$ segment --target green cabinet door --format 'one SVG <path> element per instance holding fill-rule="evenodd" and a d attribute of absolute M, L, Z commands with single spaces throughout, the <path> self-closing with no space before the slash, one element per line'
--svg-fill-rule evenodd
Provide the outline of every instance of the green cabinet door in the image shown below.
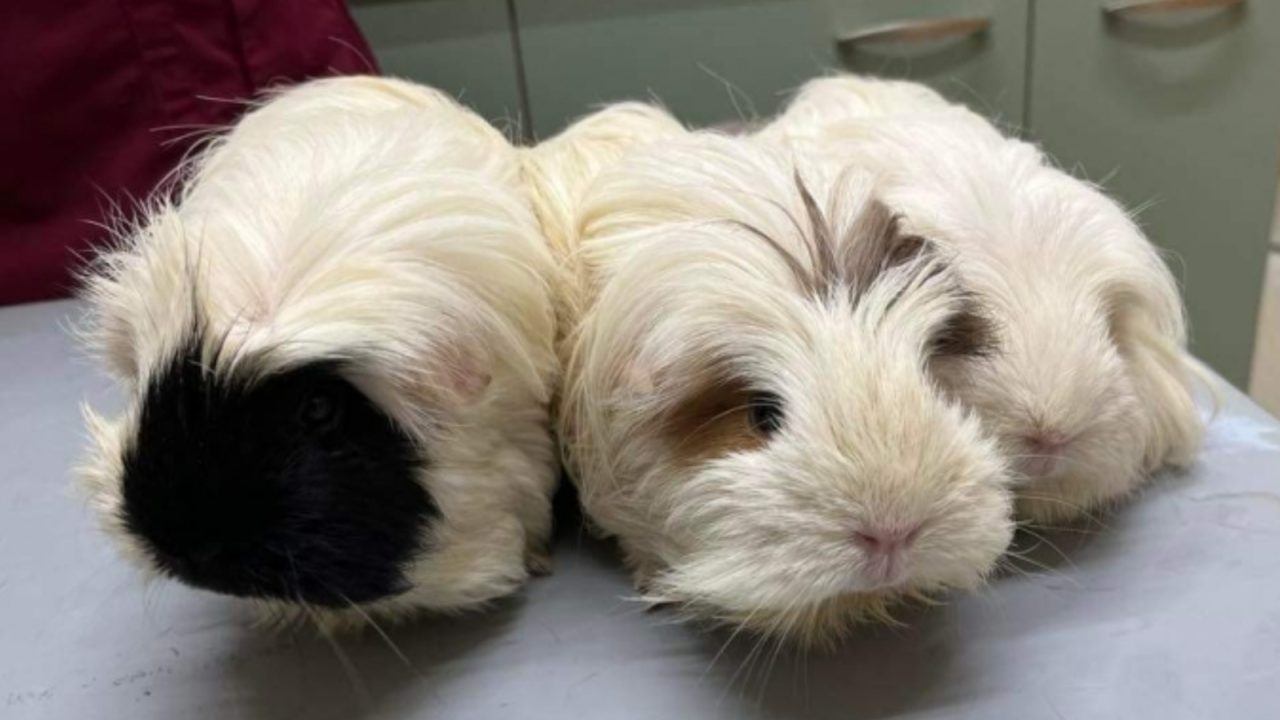
<path fill-rule="evenodd" d="M 1036 5 L 1029 124 L 1048 150 L 1064 165 L 1103 183 L 1128 206 L 1144 208 L 1138 218 L 1153 240 L 1168 250 L 1171 267 L 1183 283 L 1195 352 L 1236 385 L 1246 388 L 1276 185 L 1277 132 L 1280 128 L 1280 1 L 1253 0 L 1233 9 L 1154 11 L 1122 17 L 1107 16 L 1097 0 L 1040 1 Z"/>
<path fill-rule="evenodd" d="M 842 67 L 858 73 L 913 79 L 928 84 L 952 100 L 966 104 L 1015 132 L 1023 127 L 1030 0 L 819 0 Z"/>
<path fill-rule="evenodd" d="M 514 138 L 520 121 L 520 106 L 516 66 L 506 0 L 352 0 L 352 13 L 372 48 L 384 73 L 417 81 L 447 91 L 500 127 L 509 128 Z"/>
<path fill-rule="evenodd" d="M 810 0 L 515 0 L 534 129 L 539 137 L 548 137 L 596 105 L 626 99 L 659 99 L 688 124 L 701 125 L 766 116 L 775 111 L 789 90 L 833 65 L 835 48 L 822 24 L 822 15 Z"/>
<path fill-rule="evenodd" d="M 918 79 L 938 87 L 944 94 L 1017 127 L 1022 119 L 1029 0 L 516 0 L 534 127 L 538 135 L 548 136 L 595 105 L 626 98 L 659 99 L 687 122 L 698 125 L 768 116 L 777 110 L 789 92 L 804 81 L 835 68 Z M 943 37 L 926 40 L 901 38 L 903 33 L 857 38 L 859 34 L 883 29 L 886 24 L 906 23 L 908 31 L 925 21 L 935 32 L 946 19 L 982 20 L 989 26 L 982 32 L 941 32 Z"/>

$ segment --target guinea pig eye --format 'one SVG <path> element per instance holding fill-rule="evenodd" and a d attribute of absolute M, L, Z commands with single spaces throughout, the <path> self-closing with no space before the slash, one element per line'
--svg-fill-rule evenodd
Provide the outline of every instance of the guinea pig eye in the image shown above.
<path fill-rule="evenodd" d="M 322 390 L 317 390 L 308 394 L 303 400 L 299 409 L 299 419 L 306 425 L 313 428 L 322 428 L 332 426 L 338 418 L 340 412 L 339 403 L 336 397 Z"/>
<path fill-rule="evenodd" d="M 752 429 L 761 434 L 767 436 L 774 434 L 781 427 L 783 420 L 782 400 L 776 394 L 766 391 L 758 391 L 753 393 L 748 403 L 748 419 Z"/>

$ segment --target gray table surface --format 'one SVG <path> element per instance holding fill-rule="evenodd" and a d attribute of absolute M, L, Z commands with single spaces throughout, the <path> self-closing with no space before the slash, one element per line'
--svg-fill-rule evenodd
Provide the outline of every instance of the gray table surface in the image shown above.
<path fill-rule="evenodd" d="M 264 633 L 236 601 L 162 581 L 145 586 L 100 534 L 83 501 L 70 490 L 70 468 L 85 445 L 77 404 L 86 399 L 111 409 L 120 402 L 111 384 L 73 344 L 65 328 L 79 307 L 64 302 L 0 309 L 0 718 L 306 718 L 862 718 L 1089 718 L 1280 718 L 1280 424 L 1225 384 L 1226 408 L 1212 423 L 1200 462 L 1191 472 L 1159 478 L 1140 499 L 1105 519 L 1105 527 L 1053 535 L 1062 557 L 1044 545 L 1031 551 L 1043 567 L 999 578 L 984 592 L 904 615 L 905 628 L 866 628 L 834 654 L 753 653 L 754 641 L 711 633 L 678 624 L 666 612 L 643 612 L 626 598 L 630 588 L 608 545 L 566 531 L 556 549 L 556 572 L 484 614 L 430 619 L 388 631 L 403 659 L 375 634 L 339 639 L 339 651 L 311 632 Z"/>

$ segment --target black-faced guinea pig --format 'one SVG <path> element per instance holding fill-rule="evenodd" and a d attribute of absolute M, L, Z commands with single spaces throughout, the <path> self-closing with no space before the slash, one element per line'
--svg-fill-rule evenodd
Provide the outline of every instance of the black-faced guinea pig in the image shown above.
<path fill-rule="evenodd" d="M 547 414 L 557 376 L 553 290 L 559 272 L 523 193 L 516 150 L 483 120 L 437 91 L 398 80 L 353 77 L 313 81 L 276 94 L 207 147 L 187 169 L 181 192 L 154 201 L 142 221 L 93 264 L 86 281 L 87 339 L 127 391 L 127 407 L 112 420 L 85 409 L 93 446 L 79 473 L 108 529 L 142 566 L 200 588 L 256 599 L 274 614 L 339 624 L 426 610 L 466 609 L 515 591 L 533 570 L 544 569 L 557 461 Z"/>

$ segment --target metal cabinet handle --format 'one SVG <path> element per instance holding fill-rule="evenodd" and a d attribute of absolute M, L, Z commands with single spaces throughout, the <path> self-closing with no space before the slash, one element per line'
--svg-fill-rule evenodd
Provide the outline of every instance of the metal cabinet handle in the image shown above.
<path fill-rule="evenodd" d="M 985 32 L 991 25 L 990 19 L 983 17 L 953 17 L 895 22 L 864 29 L 836 37 L 836 44 L 842 48 L 851 49 L 857 45 L 882 42 L 925 42 L 951 38 L 966 37 Z"/>
<path fill-rule="evenodd" d="M 1186 10 L 1213 8 L 1225 8 L 1243 5 L 1244 0 L 1117 0 L 1106 5 L 1101 9 L 1108 18 L 1122 18 L 1130 15 L 1164 13 Z"/>

